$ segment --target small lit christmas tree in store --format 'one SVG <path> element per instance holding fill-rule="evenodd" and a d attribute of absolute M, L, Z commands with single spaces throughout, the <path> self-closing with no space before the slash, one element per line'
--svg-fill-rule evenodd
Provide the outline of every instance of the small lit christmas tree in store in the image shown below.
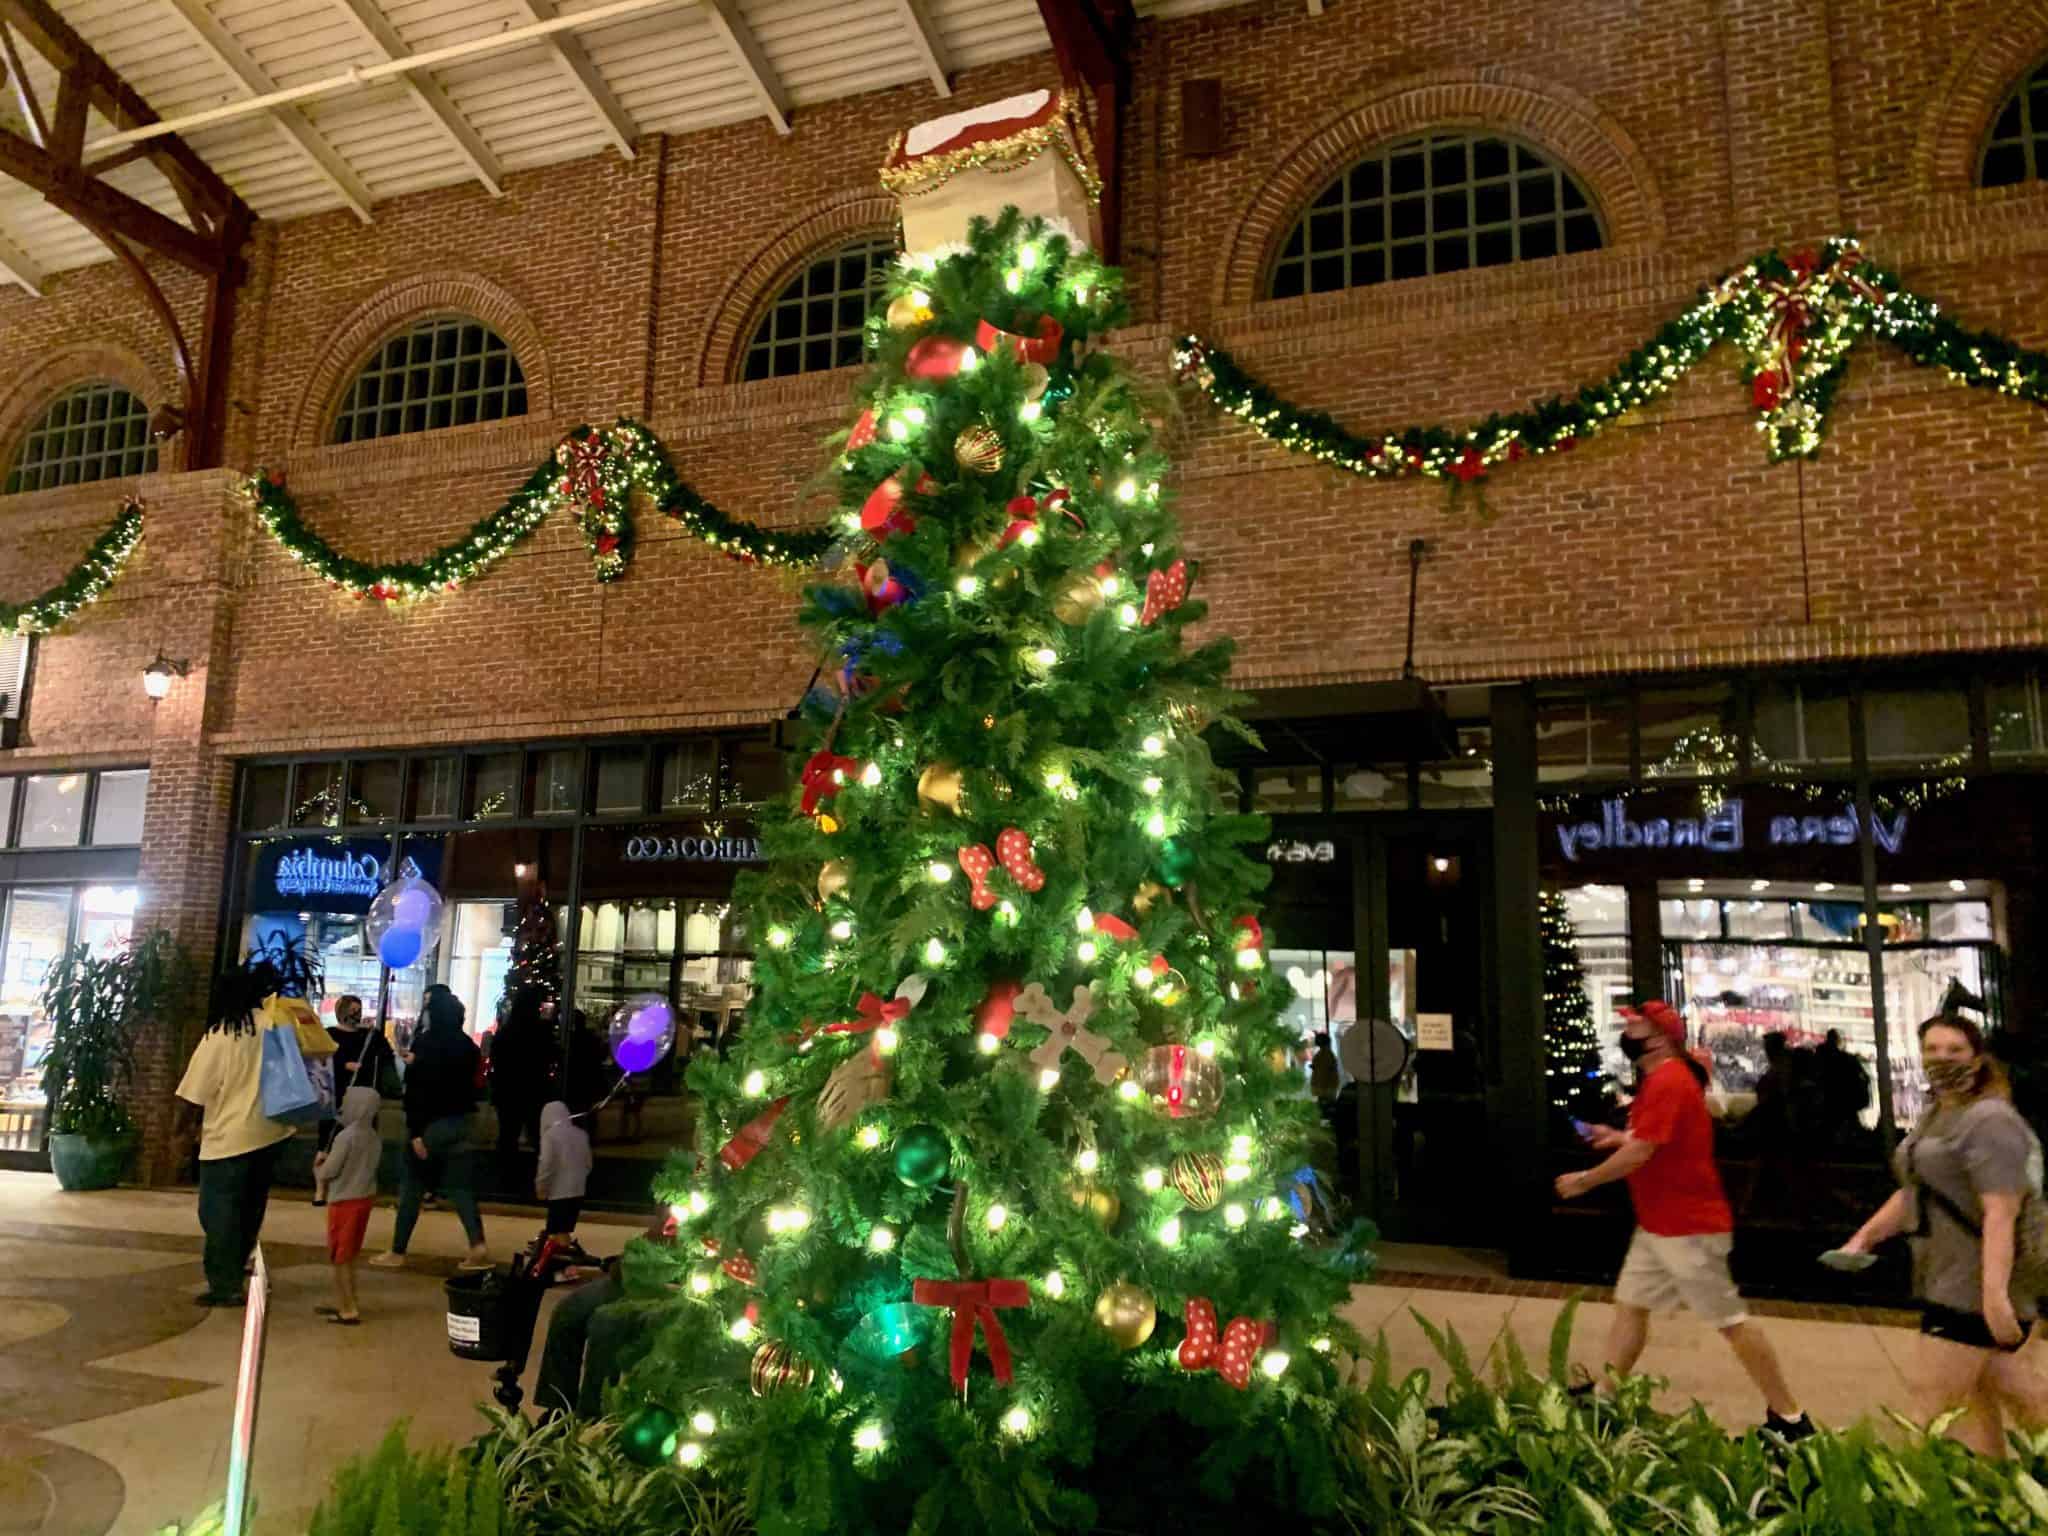
<path fill-rule="evenodd" d="M 559 999 L 562 989 L 561 962 L 555 915 L 543 892 L 537 890 L 533 896 L 520 902 L 504 986 L 507 997 L 516 996 L 523 987 L 537 986 L 550 998 Z"/>
<path fill-rule="evenodd" d="M 1577 948 L 1577 935 L 1562 894 L 1545 889 L 1539 897 L 1539 922 L 1543 961 L 1543 988 L 1549 1098 L 1553 1108 L 1574 1118 L 1591 1119 L 1609 1108 L 1612 1095 L 1601 1060 L 1601 1048 Z"/>
<path fill-rule="evenodd" d="M 1248 1517 L 1331 1516 L 1341 1473 L 1344 1356 L 1358 1341 L 1337 1316 L 1360 1263 L 1355 1247 L 1306 1244 L 1297 1186 L 1318 1120 L 1300 1082 L 1253 903 L 1268 874 L 1241 850 L 1264 824 L 1224 811 L 1203 732 L 1229 708 L 1227 641 L 1184 647 L 1183 630 L 1201 617 L 1143 396 L 1121 361 L 1089 344 L 1122 318 L 1119 277 L 1066 232 L 1011 209 L 955 244 L 905 257 L 870 335 L 876 361 L 833 463 L 844 528 L 835 579 L 806 590 L 801 611 L 834 685 L 809 699 L 799 787 L 760 831 L 772 868 L 742 889 L 757 950 L 756 995 L 735 1057 L 690 1067 L 703 1107 L 698 1155 L 676 1159 L 655 1186 L 678 1218 L 674 1246 L 635 1245 L 627 1283 L 673 1312 L 616 1400 L 625 1447 L 743 1485 L 761 1532 L 1236 1531 Z"/>

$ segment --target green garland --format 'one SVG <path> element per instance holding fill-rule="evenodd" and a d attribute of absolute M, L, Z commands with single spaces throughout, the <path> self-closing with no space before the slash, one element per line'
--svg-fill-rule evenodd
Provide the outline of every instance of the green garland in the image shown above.
<path fill-rule="evenodd" d="M 1290 404 L 1245 372 L 1223 349 L 1190 335 L 1177 342 L 1174 358 L 1177 374 L 1271 441 L 1358 474 L 1383 479 L 1426 477 L 1468 485 L 1484 480 L 1494 466 L 1537 454 L 1568 451 L 1629 413 L 1662 397 L 1719 342 L 1733 343 L 1745 353 L 1745 373 L 1770 462 L 1815 456 L 1852 347 L 1867 334 L 1889 341 L 1919 365 L 1942 368 L 1954 382 L 2048 405 L 2048 356 L 1987 332 L 1967 330 L 1940 313 L 1937 305 L 1905 290 L 1895 276 L 1866 264 L 1856 241 L 1845 238 L 1783 256 L 1773 250 L 1714 283 L 1698 302 L 1627 356 L 1609 377 L 1570 396 L 1554 396 L 1520 412 L 1493 415 L 1462 431 L 1445 425 L 1416 425 L 1372 437 L 1350 433 L 1327 415 Z"/>
<path fill-rule="evenodd" d="M 138 500 L 129 499 L 109 527 L 97 538 L 84 557 L 56 584 L 25 603 L 17 605 L 0 602 L 0 632 L 38 634 L 52 630 L 98 598 L 116 578 L 143 535 L 143 506 Z"/>
<path fill-rule="evenodd" d="M 259 470 L 241 488 L 263 525 L 294 559 L 331 585 L 361 597 L 403 602 L 454 589 L 486 572 L 558 509 L 575 517 L 601 583 L 625 574 L 633 547 L 632 492 L 644 492 L 657 510 L 721 552 L 746 563 L 803 567 L 815 563 L 838 535 L 820 528 L 781 532 L 728 516 L 683 483 L 658 438 L 645 426 L 624 418 L 608 428 L 578 426 L 500 507 L 475 523 L 465 535 L 418 560 L 372 565 L 339 553 L 306 523 L 281 474 Z"/>

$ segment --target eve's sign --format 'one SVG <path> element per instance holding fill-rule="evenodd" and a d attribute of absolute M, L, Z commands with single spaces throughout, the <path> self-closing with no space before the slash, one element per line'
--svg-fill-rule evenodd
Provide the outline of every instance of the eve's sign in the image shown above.
<path fill-rule="evenodd" d="M 753 863 L 761 860 L 760 844 L 755 837 L 657 836 L 647 835 L 627 838 L 622 855 L 627 862 L 690 862 Z"/>
<path fill-rule="evenodd" d="M 1745 849 L 1747 832 L 1743 801 L 1732 797 L 1696 817 L 1648 817 L 1632 820 L 1622 799 L 1604 801 L 1599 821 L 1563 821 L 1555 828 L 1562 853 L 1568 861 L 1576 862 L 1583 853 L 1624 850 L 1694 849 L 1713 854 L 1739 853 Z M 1824 814 L 1770 816 L 1765 830 L 1768 847 L 1855 846 L 1859 836 L 1859 816 L 1849 811 L 1837 811 Z M 1869 830 L 1879 852 L 1898 853 L 1904 838 L 1908 815 L 1902 810 L 1889 818 L 1873 813 Z"/>
<path fill-rule="evenodd" d="M 1301 841 L 1275 842 L 1269 844 L 1265 855 L 1269 863 L 1301 864 L 1306 863 L 1328 864 L 1336 861 L 1336 850 L 1333 841 L 1326 840 L 1313 844 Z"/>

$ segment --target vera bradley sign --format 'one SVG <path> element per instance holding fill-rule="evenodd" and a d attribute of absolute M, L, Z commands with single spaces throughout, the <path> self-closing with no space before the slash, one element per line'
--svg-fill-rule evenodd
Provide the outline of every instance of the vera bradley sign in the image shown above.
<path fill-rule="evenodd" d="M 1775 813 L 1754 808 L 1733 794 L 1711 808 L 1694 807 L 1688 814 L 1658 814 L 1656 806 L 1616 796 L 1601 803 L 1594 817 L 1585 806 L 1550 819 L 1555 846 L 1567 862 L 1578 863 L 1586 854 L 1683 852 L 1689 854 L 1729 855 L 1760 847 L 1780 849 L 1854 847 L 1862 826 L 1855 810 L 1844 807 Z M 1880 855 L 1899 853 L 1906 835 L 1909 814 L 1902 811 L 1872 814 L 1870 833 Z"/>

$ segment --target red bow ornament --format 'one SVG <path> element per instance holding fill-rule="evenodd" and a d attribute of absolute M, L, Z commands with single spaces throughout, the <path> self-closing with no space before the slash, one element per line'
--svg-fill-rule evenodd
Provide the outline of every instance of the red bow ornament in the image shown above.
<path fill-rule="evenodd" d="M 951 379 L 961 371 L 967 350 L 967 344 L 957 338 L 941 335 L 928 335 L 915 342 L 906 355 L 904 367 L 907 376 L 912 379 L 931 380 Z"/>
<path fill-rule="evenodd" d="M 919 1279 L 913 1285 L 913 1301 L 918 1305 L 947 1307 L 953 1311 L 949 1359 L 951 1382 L 956 1391 L 965 1391 L 977 1325 L 983 1333 L 996 1382 L 1006 1386 L 1013 1383 L 1012 1355 L 994 1308 L 1027 1306 L 1030 1294 L 1024 1281 L 1012 1279 L 942 1281 Z"/>
<path fill-rule="evenodd" d="M 837 795 L 847 780 L 860 766 L 857 760 L 820 750 L 808 760 L 801 774 L 800 808 L 805 817 L 817 814 L 820 801 Z"/>
<path fill-rule="evenodd" d="M 870 407 L 863 410 L 850 431 L 845 450 L 849 454 L 857 452 L 873 443 L 877 436 L 877 424 L 874 409 Z"/>
<path fill-rule="evenodd" d="M 1047 493 L 1044 497 L 1018 496 L 1007 503 L 1005 510 L 1011 520 L 998 540 L 998 547 L 1006 547 L 1017 540 L 1025 531 L 1035 528 L 1040 515 L 1060 511 L 1079 527 L 1085 528 L 1079 517 L 1070 510 L 1071 493 L 1063 487 Z"/>
<path fill-rule="evenodd" d="M 860 515 L 861 528 L 878 540 L 883 540 L 896 533 L 909 534 L 917 528 L 916 519 L 901 507 L 906 494 L 902 475 L 891 475 L 875 487 L 864 502 Z"/>
<path fill-rule="evenodd" d="M 1467 485 L 1485 477 L 1488 471 L 1488 465 L 1483 455 L 1477 448 L 1468 446 L 1459 453 L 1449 466 L 1449 473 L 1462 484 Z"/>
<path fill-rule="evenodd" d="M 1186 1335 L 1178 1351 L 1179 1364 L 1193 1372 L 1214 1366 L 1217 1374 L 1231 1386 L 1242 1391 L 1248 1387 L 1253 1358 L 1275 1334 L 1272 1325 L 1244 1317 L 1234 1318 L 1218 1339 L 1215 1305 L 1205 1297 L 1191 1296 L 1186 1303 Z"/>
<path fill-rule="evenodd" d="M 871 615 L 877 616 L 886 610 L 905 601 L 909 594 L 902 581 L 892 573 L 886 561 L 879 560 L 870 564 L 855 563 L 855 571 Z"/>
<path fill-rule="evenodd" d="M 1154 570 L 1148 575 L 1145 601 L 1141 615 L 1141 624 L 1149 626 L 1162 616 L 1178 608 L 1185 599 L 1188 587 L 1187 566 L 1185 560 L 1176 560 L 1163 570 Z"/>
<path fill-rule="evenodd" d="M 1034 334 L 1027 336 L 998 329 L 985 319 L 978 322 L 975 341 L 984 353 L 991 355 L 1006 345 L 1021 363 L 1049 365 L 1057 358 L 1064 332 L 1060 323 L 1051 315 L 1042 315 L 1037 323 Z"/>
<path fill-rule="evenodd" d="M 609 449 L 599 433 L 592 432 L 581 438 L 569 437 L 558 445 L 555 455 L 557 463 L 564 467 L 565 475 L 559 485 L 560 494 L 578 499 L 595 509 L 603 509 L 606 499 L 603 483 L 603 471 Z"/>
<path fill-rule="evenodd" d="M 857 1019 L 828 1025 L 823 1032 L 827 1034 L 864 1034 L 872 1032 L 886 1025 L 894 1025 L 907 1017 L 912 1007 L 912 999 L 901 996 L 885 1001 L 872 991 L 864 992 L 857 1005 Z"/>
<path fill-rule="evenodd" d="M 1237 931 L 1233 946 L 1239 950 L 1257 950 L 1263 948 L 1263 933 L 1261 925 L 1255 916 L 1247 914 L 1234 919 L 1233 927 Z"/>

